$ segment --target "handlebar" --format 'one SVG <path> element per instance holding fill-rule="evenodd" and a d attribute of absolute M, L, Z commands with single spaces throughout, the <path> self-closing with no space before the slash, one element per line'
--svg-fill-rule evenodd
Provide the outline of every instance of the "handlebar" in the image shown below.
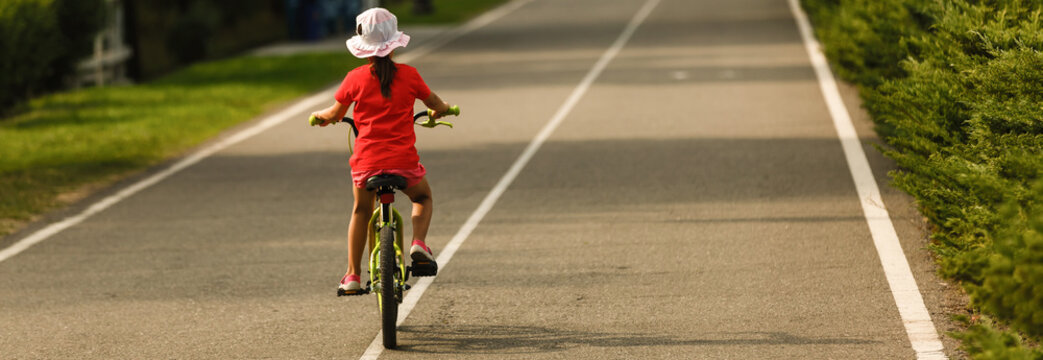
<path fill-rule="evenodd" d="M 414 123 L 418 125 L 426 127 L 431 128 L 435 127 L 439 125 L 445 125 L 451 128 L 454 127 L 452 123 L 444 121 L 436 121 L 434 118 L 435 110 L 431 109 L 427 109 L 427 111 L 418 113 L 414 115 Z M 456 105 L 448 107 L 450 108 L 442 115 L 449 115 L 458 116 L 460 113 L 460 108 Z M 418 122 L 416 121 L 425 116 L 428 116 L 428 120 L 424 122 Z"/>
<path fill-rule="evenodd" d="M 454 127 L 452 123 L 444 121 L 438 121 L 434 119 L 435 110 L 431 109 L 427 109 L 426 111 L 416 113 L 413 118 L 416 125 L 432 128 L 441 125 L 445 125 L 451 128 Z M 457 116 L 460 114 L 460 110 L 457 105 L 453 105 L 442 115 L 452 115 Z M 357 129 L 352 118 L 344 117 L 343 119 L 329 123 L 334 125 L 338 122 L 346 122 L 350 124 L 357 134 Z M 309 116 L 309 126 L 321 125 L 324 121 L 314 116 Z M 417 121 L 426 116 L 428 118 L 426 121 L 420 122 Z"/>

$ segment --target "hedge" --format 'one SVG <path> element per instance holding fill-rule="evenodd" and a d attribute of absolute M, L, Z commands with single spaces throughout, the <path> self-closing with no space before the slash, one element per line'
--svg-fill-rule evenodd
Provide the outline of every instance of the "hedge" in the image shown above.
<path fill-rule="evenodd" d="M 92 50 L 94 36 L 101 28 L 104 22 L 104 0 L 2 0 L 0 4 L 0 75 L 0 116 L 9 107 L 35 94 L 61 87 L 66 77 L 74 68 L 77 61 Z"/>
<path fill-rule="evenodd" d="M 1028 0 L 803 0 L 838 75 L 859 85 L 865 104 L 887 146 L 885 154 L 896 161 L 900 169 L 892 173 L 895 185 L 913 195 L 934 228 L 931 249 L 937 254 L 942 274 L 961 282 L 968 293 L 975 311 L 985 314 L 956 336 L 964 340 L 964 349 L 977 358 L 1043 358 L 1037 345 L 1043 334 L 1043 103 L 1043 1 Z"/>
<path fill-rule="evenodd" d="M 285 0 L 186 0 L 176 1 L 124 0 L 127 24 L 127 43 L 134 48 L 130 75 L 140 82 L 153 79 L 201 60 L 226 58 L 263 44 L 271 43 L 286 38 L 287 28 L 285 10 Z"/>

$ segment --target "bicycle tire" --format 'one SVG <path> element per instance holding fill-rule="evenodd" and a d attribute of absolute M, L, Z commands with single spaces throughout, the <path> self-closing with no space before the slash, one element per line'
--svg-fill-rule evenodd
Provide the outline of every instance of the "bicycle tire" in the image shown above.
<path fill-rule="evenodd" d="M 382 321 L 383 344 L 386 349 L 394 349 L 397 345 L 397 337 L 396 330 L 398 303 L 396 295 L 397 281 L 395 274 L 398 265 L 396 261 L 396 253 L 394 248 L 395 236 L 394 230 L 389 226 L 380 229 L 380 274 L 381 290 L 380 290 Z"/>

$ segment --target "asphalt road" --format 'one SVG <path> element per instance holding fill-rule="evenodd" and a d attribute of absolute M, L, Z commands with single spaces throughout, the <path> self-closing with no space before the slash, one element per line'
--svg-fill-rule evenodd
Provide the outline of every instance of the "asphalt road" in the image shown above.
<path fill-rule="evenodd" d="M 439 274 L 400 329 L 400 349 L 380 354 L 387 359 L 623 359 L 628 358 L 755 359 L 906 359 L 914 356 L 872 240 L 842 151 L 789 7 L 781 0 L 662 0 L 569 112 Z M 308 128 L 305 110 L 291 120 L 217 153 L 0 264 L 0 359 L 62 358 L 359 358 L 380 330 L 375 297 L 336 298 L 335 287 L 346 266 L 346 231 L 351 198 L 345 127 Z M 434 190 L 435 218 L 428 241 L 437 252 L 445 246 L 631 21 L 646 0 L 532 0 L 494 22 L 459 37 L 412 61 L 435 92 L 464 109 L 455 129 L 418 129 L 418 146 Z M 918 217 L 904 196 L 888 189 L 884 193 L 917 279 L 940 330 L 944 331 L 945 286 L 933 276 Z M 880 184 L 889 165 L 867 144 Z M 6 247 L 34 228 L 0 241 Z M 67 211 L 75 214 L 103 193 Z M 873 137 L 863 118 L 859 134 Z"/>

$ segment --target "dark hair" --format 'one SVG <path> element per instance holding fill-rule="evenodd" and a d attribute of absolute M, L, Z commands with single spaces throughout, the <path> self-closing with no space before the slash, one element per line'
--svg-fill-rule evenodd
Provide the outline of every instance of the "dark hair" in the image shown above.
<path fill-rule="evenodd" d="M 378 79 L 381 89 L 381 94 L 386 98 L 390 98 L 391 88 L 391 84 L 397 71 L 397 65 L 391 60 L 390 53 L 389 56 L 381 57 L 373 56 L 372 59 L 371 73 Z"/>

